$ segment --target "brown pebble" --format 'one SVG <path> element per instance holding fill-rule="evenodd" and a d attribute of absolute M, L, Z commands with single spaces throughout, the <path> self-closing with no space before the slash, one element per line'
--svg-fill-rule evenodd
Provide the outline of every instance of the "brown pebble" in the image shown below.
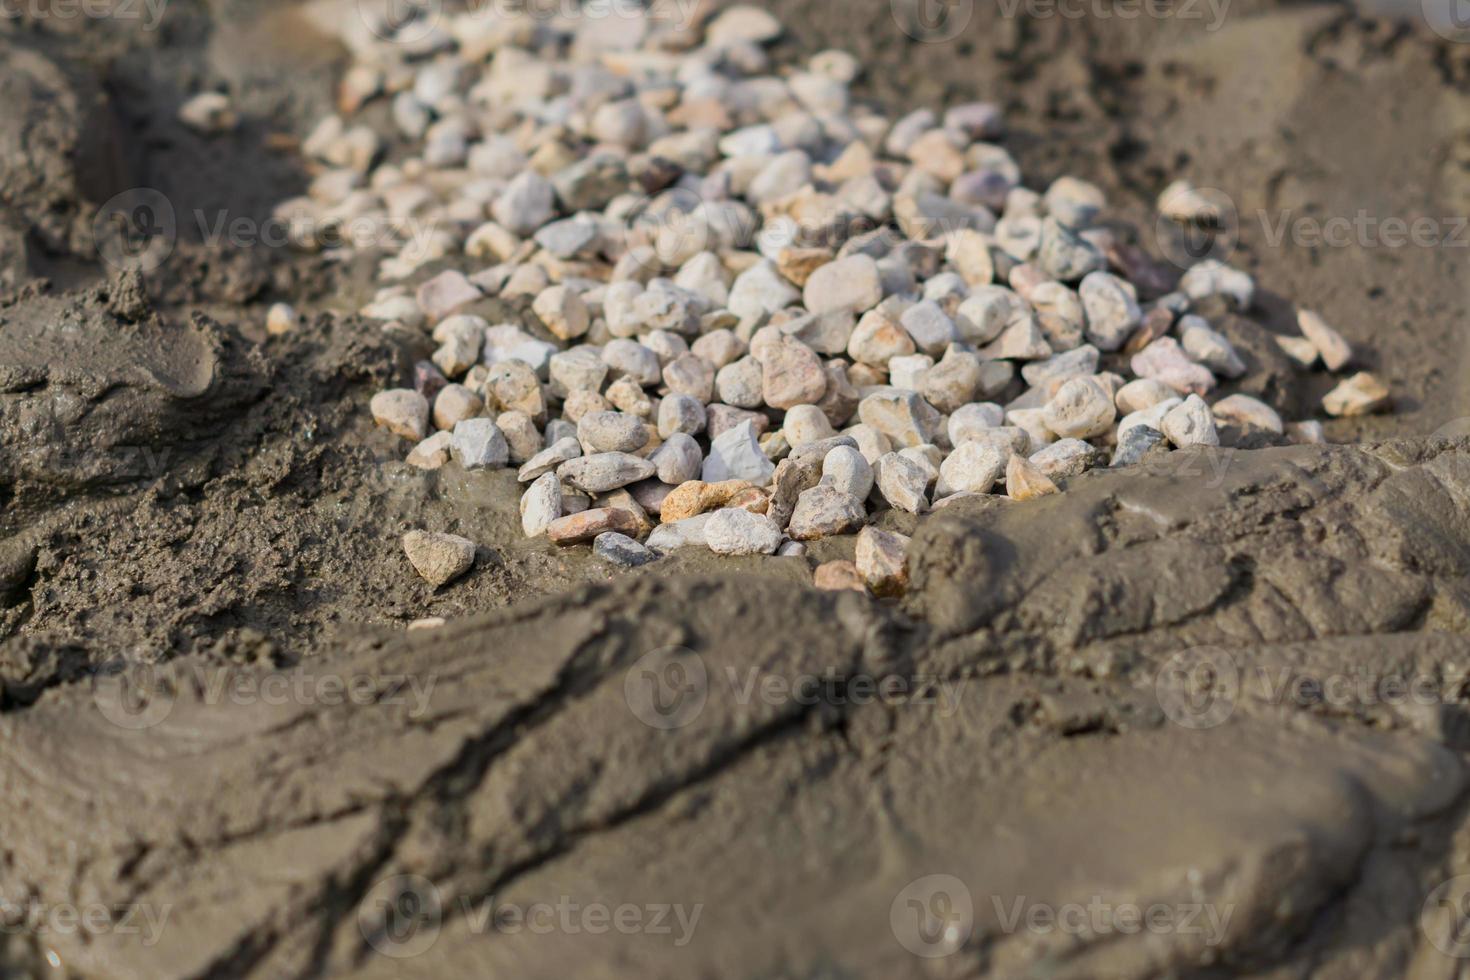
<path fill-rule="evenodd" d="M 1145 314 L 1140 325 L 1129 338 L 1123 348 L 1123 354 L 1130 356 L 1139 353 L 1155 340 L 1167 334 L 1174 322 L 1174 314 L 1165 307 L 1154 307 Z"/>
<path fill-rule="evenodd" d="M 833 560 L 820 565 L 814 570 L 813 581 L 817 589 L 834 591 L 847 590 L 866 592 L 865 583 L 854 562 L 845 560 Z"/>
<path fill-rule="evenodd" d="M 888 597 L 901 595 L 908 589 L 907 549 L 911 539 L 907 536 L 870 526 L 860 532 L 857 539 L 855 566 L 874 595 Z"/>
<path fill-rule="evenodd" d="M 635 537 L 639 532 L 639 523 L 635 515 L 621 509 L 604 507 L 587 510 L 554 520 L 547 528 L 547 535 L 552 542 L 559 545 L 569 545 L 587 542 L 607 531 L 614 531 Z"/>
<path fill-rule="evenodd" d="M 1052 480 L 1043 474 L 1037 466 L 1022 456 L 1012 454 L 1007 465 L 1006 475 L 1007 493 L 1012 500 L 1023 501 L 1058 493 L 1058 488 Z"/>
<path fill-rule="evenodd" d="M 726 505 L 737 495 L 754 488 L 752 484 L 743 480 L 728 480 L 715 483 L 693 480 L 681 484 L 666 496 L 659 511 L 662 523 L 669 523 L 689 518 Z"/>
<path fill-rule="evenodd" d="M 1370 372 L 1361 372 L 1343 381 L 1323 398 L 1323 407 L 1328 414 L 1337 417 L 1354 417 L 1373 413 L 1389 407 L 1390 401 L 1390 391 Z"/>

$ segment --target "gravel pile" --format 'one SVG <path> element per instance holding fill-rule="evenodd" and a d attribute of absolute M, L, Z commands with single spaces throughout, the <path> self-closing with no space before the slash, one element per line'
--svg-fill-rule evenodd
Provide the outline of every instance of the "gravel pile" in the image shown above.
<path fill-rule="evenodd" d="M 904 538 L 864 527 L 882 507 L 918 513 L 966 496 L 1001 493 L 1020 501 L 1047 495 L 1090 468 L 1134 465 L 1159 452 L 1231 441 L 1320 441 L 1319 422 L 1286 420 L 1260 399 L 1220 389 L 1247 371 L 1241 356 L 1200 310 L 1252 307 L 1255 285 L 1247 273 L 1210 260 L 1179 274 L 1101 225 L 1105 199 L 1098 187 L 1068 176 L 1033 191 L 1004 147 L 999 107 L 981 102 L 890 119 L 849 96 L 862 65 L 845 52 L 824 51 L 796 70 L 773 72 L 765 47 L 783 28 L 764 10 L 736 6 L 685 24 L 621 12 L 571 21 L 505 17 L 488 10 L 356 39 L 354 63 L 341 82 L 340 113 L 320 121 L 304 149 L 321 167 L 306 196 L 281 205 L 305 247 L 384 248 L 380 292 L 362 312 L 436 346 L 411 377 L 370 401 L 376 422 L 404 439 L 407 461 L 419 467 L 517 468 L 525 533 L 564 545 L 591 544 L 607 561 L 636 566 L 684 546 L 732 555 L 801 553 L 800 541 L 863 531 L 857 559 L 819 575 L 830 587 L 901 591 Z M 1301 314 L 1301 335 L 1280 342 L 1301 370 L 1346 371 L 1353 352 L 1319 315 Z M 1348 415 L 1384 409 L 1389 393 L 1370 374 L 1348 376 L 1322 403 L 1327 414 Z M 1160 210 L 1178 221 L 1208 221 L 1210 202 L 1181 181 L 1165 191 Z M 529 312 L 521 323 L 491 322 L 474 311 L 487 297 L 513 301 Z M 386 103 L 392 132 L 357 121 L 368 102 Z M 433 558 L 435 578 L 462 568 L 464 544 Z"/>

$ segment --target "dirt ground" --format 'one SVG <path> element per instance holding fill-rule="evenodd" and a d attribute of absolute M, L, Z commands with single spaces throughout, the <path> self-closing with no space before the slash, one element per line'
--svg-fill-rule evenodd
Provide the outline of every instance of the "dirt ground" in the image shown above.
<path fill-rule="evenodd" d="M 1286 391 L 1268 333 L 1287 329 L 1297 305 L 1321 310 L 1394 391 L 1393 414 L 1327 425 L 1333 446 L 1172 454 L 1165 465 L 1074 478 L 1064 495 L 1022 506 L 974 502 L 894 525 L 914 534 L 911 594 L 894 602 L 811 589 L 815 561 L 851 555 L 851 539 L 820 542 L 809 559 L 673 557 L 630 571 L 520 536 L 513 474 L 412 470 L 365 406 L 420 353 L 357 316 L 372 263 L 342 267 L 276 247 L 219 247 L 207 233 L 218 214 L 261 220 L 309 179 L 295 144 L 329 105 L 343 52 L 314 27 L 353 6 L 172 3 L 158 20 L 92 20 L 34 8 L 0 21 L 0 917 L 0 975 L 161 978 L 202 976 L 1201 977 L 1451 978 L 1466 975 L 1470 844 L 1465 765 L 1470 748 L 1470 409 L 1465 392 L 1466 214 L 1470 214 L 1470 52 L 1413 23 L 1370 22 L 1335 4 L 1234 1 L 1214 15 L 1119 18 L 1113 5 L 1072 5 L 1078 16 L 1007 16 L 1008 5 L 976 3 L 957 37 L 916 40 L 909 0 L 775 0 L 790 33 L 774 49 L 782 62 L 839 46 L 864 59 L 860 94 L 895 111 L 981 97 L 1006 106 L 1012 149 L 1033 187 L 1070 172 L 1104 186 L 1118 227 L 1158 254 L 1153 200 L 1178 175 L 1226 194 L 1238 216 L 1232 259 L 1259 279 L 1258 308 L 1223 325 L 1251 364 L 1239 387 L 1305 413 L 1322 388 Z M 146 277 L 115 274 L 90 245 L 99 205 L 136 187 L 167 200 L 179 233 L 171 255 Z M 481 544 L 472 574 L 437 593 L 412 572 L 397 542 L 415 526 L 460 533 Z M 206 140 L 177 124 L 177 105 L 202 85 L 227 85 L 245 114 L 238 133 Z M 1362 215 L 1373 222 L 1340 247 L 1307 240 L 1313 223 Z M 1433 219 L 1438 244 L 1392 246 L 1385 219 Z M 266 337 L 263 310 L 282 299 L 310 314 L 294 335 Z M 1205 667 L 1229 681 L 1204 702 L 1186 682 Z M 1385 694 L 1383 680 L 1419 680 L 1432 696 Z M 106 924 L 80 928 L 60 912 L 104 908 Z M 1126 909 L 1153 909 L 1170 921 L 1128 928 Z M 544 902 L 552 928 L 514 924 Z M 434 614 L 450 625 L 407 633 L 408 622 Z M 587 912 L 628 910 L 624 929 Z"/>

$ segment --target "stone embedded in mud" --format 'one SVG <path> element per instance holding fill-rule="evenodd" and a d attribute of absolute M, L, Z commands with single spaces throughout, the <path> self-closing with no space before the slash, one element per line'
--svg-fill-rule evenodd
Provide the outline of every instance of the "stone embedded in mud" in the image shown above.
<path fill-rule="evenodd" d="M 191 97 L 179 109 L 178 117 L 182 123 L 197 132 L 208 135 L 220 134 L 234 129 L 238 125 L 239 117 L 229 96 L 218 92 L 206 91 Z"/>
<path fill-rule="evenodd" d="M 466 538 L 451 534 L 413 530 L 403 536 L 402 545 L 410 562 L 419 575 L 433 587 L 437 588 L 464 574 L 473 565 L 476 548 L 475 543 Z"/>
<path fill-rule="evenodd" d="M 1139 424 L 1126 431 L 1120 438 L 1109 465 L 1115 468 L 1135 465 L 1154 447 L 1165 443 L 1165 436 L 1158 428 L 1145 424 Z"/>
<path fill-rule="evenodd" d="M 562 517 L 562 489 L 559 478 L 552 472 L 545 472 L 531 482 L 523 494 L 519 505 L 523 532 L 526 537 L 537 537 L 546 532 L 552 522 Z"/>
<path fill-rule="evenodd" d="M 275 335 L 283 335 L 296 330 L 301 320 L 292 305 L 284 303 L 275 303 L 268 310 L 266 320 L 266 329 L 268 334 Z"/>
<path fill-rule="evenodd" d="M 1073 438 L 1064 438 L 1028 457 L 1038 470 L 1051 479 L 1074 477 L 1098 465 L 1107 458 L 1105 452 L 1084 441 Z"/>
<path fill-rule="evenodd" d="M 788 532 L 794 540 L 808 540 L 855 531 L 865 523 L 866 515 L 862 502 L 851 495 L 831 486 L 818 485 L 800 493 L 788 525 Z"/>
<path fill-rule="evenodd" d="M 687 547 L 703 547 L 705 543 L 704 529 L 709 519 L 710 514 L 702 514 L 674 522 L 661 524 L 650 533 L 646 543 L 651 550 L 662 553 L 668 553 Z"/>
<path fill-rule="evenodd" d="M 818 565 L 813 574 L 813 584 L 818 590 L 833 591 L 856 591 L 866 593 L 866 584 L 862 575 L 854 562 L 845 560 L 835 560 Z"/>
<path fill-rule="evenodd" d="M 492 419 L 482 417 L 463 420 L 454 427 L 451 442 L 451 450 L 456 460 L 467 470 L 505 467 L 509 459 L 509 448 L 504 435 Z"/>
<path fill-rule="evenodd" d="M 1342 370 L 1349 364 L 1352 358 L 1352 350 L 1347 341 L 1318 314 L 1312 311 L 1302 310 L 1298 314 L 1297 321 L 1304 338 L 1309 341 L 1327 369 L 1334 372 Z"/>
<path fill-rule="evenodd" d="M 594 508 L 553 520 L 547 527 L 546 532 L 550 540 L 557 545 L 573 545 L 593 540 L 599 535 L 612 530 L 632 537 L 638 533 L 639 523 L 636 516 L 625 510 L 614 508 Z"/>
<path fill-rule="evenodd" d="M 627 567 L 637 567 L 656 560 L 657 556 L 654 552 L 628 535 L 615 531 L 607 531 L 598 535 L 593 541 L 593 554 L 613 564 Z"/>
<path fill-rule="evenodd" d="M 1361 372 L 1343 381 L 1323 398 L 1322 405 L 1328 414 L 1337 417 L 1354 417 L 1373 413 L 1388 407 L 1391 396 L 1389 390 L 1371 373 Z"/>
<path fill-rule="evenodd" d="M 412 389 L 391 389 L 374 395 L 370 403 L 370 410 L 376 423 L 396 435 L 419 442 L 423 440 L 427 433 L 430 413 L 428 399 Z"/>
<path fill-rule="evenodd" d="M 438 469 L 450 460 L 450 449 L 451 433 L 447 431 L 439 431 L 423 440 L 410 452 L 405 461 L 409 465 L 428 470 Z"/>
<path fill-rule="evenodd" d="M 1212 406 L 1212 412 L 1215 417 L 1244 427 L 1264 430 L 1279 435 L 1285 433 L 1284 424 L 1279 414 L 1271 407 L 1258 399 L 1241 393 L 1237 393 L 1220 400 Z"/>
<path fill-rule="evenodd" d="M 1012 500 L 1023 501 L 1058 493 L 1059 489 L 1054 482 L 1025 457 L 1013 454 L 1008 461 L 1006 468 L 1006 478 L 1007 494 Z"/>
<path fill-rule="evenodd" d="M 908 588 L 907 550 L 911 540 L 908 536 L 868 526 L 858 534 L 856 545 L 855 566 L 869 590 L 875 595 L 882 597 L 895 597 L 903 594 Z"/>
<path fill-rule="evenodd" d="M 1163 416 L 1160 429 L 1173 445 L 1181 449 L 1193 446 L 1219 446 L 1219 438 L 1213 415 L 1208 405 L 1197 395 L 1191 395 Z"/>

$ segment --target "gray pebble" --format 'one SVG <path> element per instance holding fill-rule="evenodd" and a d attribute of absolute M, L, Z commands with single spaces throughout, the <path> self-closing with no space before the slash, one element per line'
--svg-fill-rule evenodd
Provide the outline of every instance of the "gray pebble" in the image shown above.
<path fill-rule="evenodd" d="M 793 539 L 808 540 L 856 531 L 866 522 L 866 512 L 862 502 L 855 497 L 832 486 L 819 485 L 800 493 L 788 526 L 788 532 Z"/>
<path fill-rule="evenodd" d="M 770 481 L 776 467 L 761 449 L 753 422 L 747 421 L 717 436 L 710 445 L 710 451 L 703 464 L 702 479 L 711 483 L 734 479 L 745 480 L 757 486 L 766 486 Z"/>
<path fill-rule="evenodd" d="M 574 436 L 557 439 L 549 446 L 524 463 L 518 473 L 518 481 L 523 482 L 535 480 L 566 462 L 582 455 L 581 445 Z"/>
<path fill-rule="evenodd" d="M 603 453 L 608 452 L 631 453 L 641 448 L 647 443 L 649 435 L 644 420 L 636 416 L 612 411 L 594 411 L 583 415 L 577 424 L 577 436 L 587 453 Z"/>
<path fill-rule="evenodd" d="M 500 468 L 506 465 L 509 459 L 509 448 L 504 435 L 492 419 L 481 417 L 462 420 L 454 426 L 451 442 L 451 451 L 455 459 L 467 470 L 486 468 Z"/>
<path fill-rule="evenodd" d="M 665 484 L 676 485 L 699 478 L 703 462 L 703 454 L 696 440 L 686 433 L 674 433 L 648 458 L 655 466 L 658 479 Z"/>
<path fill-rule="evenodd" d="M 929 482 L 929 475 L 926 469 L 918 462 L 897 452 L 891 452 L 878 460 L 874 467 L 879 491 L 893 508 L 918 515 L 928 508 L 926 495 Z"/>
<path fill-rule="evenodd" d="M 682 394 L 671 394 L 661 400 L 658 413 L 658 429 L 660 437 L 666 440 L 678 432 L 695 435 L 704 430 L 707 422 L 707 415 L 705 407 L 698 399 Z"/>
<path fill-rule="evenodd" d="M 822 482 L 835 487 L 861 501 L 866 500 L 873 488 L 874 476 L 872 467 L 855 446 L 837 446 L 827 453 L 822 463 Z"/>
<path fill-rule="evenodd" d="M 522 496 L 519 506 L 523 532 L 527 538 L 537 537 L 545 533 L 551 523 L 563 516 L 561 483 L 554 472 L 545 472 L 530 483 Z"/>
<path fill-rule="evenodd" d="M 604 493 L 655 475 L 655 465 L 649 461 L 623 452 L 603 452 L 570 460 L 559 467 L 557 472 L 563 482 L 576 489 L 593 494 Z"/>
<path fill-rule="evenodd" d="M 614 531 L 607 531 L 598 535 L 593 542 L 593 554 L 615 565 L 627 567 L 637 567 L 656 560 L 657 554 L 627 535 Z"/>
<path fill-rule="evenodd" d="M 1140 424 L 1132 427 L 1121 435 L 1110 464 L 1114 468 L 1136 465 L 1150 450 L 1166 441 L 1163 433 L 1158 429 L 1145 424 Z"/>

